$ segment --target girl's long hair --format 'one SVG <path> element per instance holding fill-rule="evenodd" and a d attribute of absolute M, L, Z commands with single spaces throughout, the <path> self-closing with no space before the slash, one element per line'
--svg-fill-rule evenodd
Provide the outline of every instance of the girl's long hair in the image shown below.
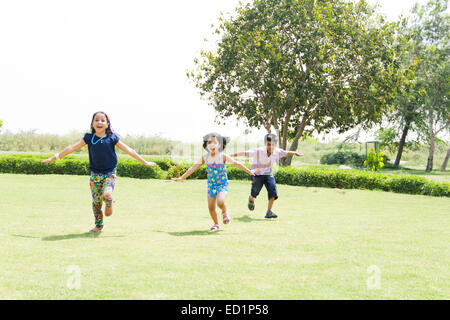
<path fill-rule="evenodd" d="M 106 113 L 102 111 L 98 111 L 93 114 L 91 122 L 91 133 L 95 133 L 96 132 L 93 126 L 93 122 L 95 117 L 97 114 L 101 114 L 105 115 L 106 118 L 108 123 L 108 126 L 105 132 L 106 132 L 106 135 L 109 136 L 113 134 L 114 132 L 111 126 L 110 118 L 109 117 Z"/>

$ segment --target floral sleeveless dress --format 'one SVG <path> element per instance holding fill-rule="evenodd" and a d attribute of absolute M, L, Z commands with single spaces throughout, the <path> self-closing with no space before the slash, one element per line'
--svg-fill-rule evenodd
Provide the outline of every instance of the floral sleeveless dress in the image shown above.
<path fill-rule="evenodd" d="M 207 172 L 207 176 L 208 180 L 207 183 L 208 187 L 207 194 L 208 197 L 216 197 L 220 193 L 227 193 L 228 189 L 228 179 L 225 165 L 222 160 L 223 158 L 221 153 L 219 156 L 219 163 L 208 163 L 209 152 L 206 157 Z"/>

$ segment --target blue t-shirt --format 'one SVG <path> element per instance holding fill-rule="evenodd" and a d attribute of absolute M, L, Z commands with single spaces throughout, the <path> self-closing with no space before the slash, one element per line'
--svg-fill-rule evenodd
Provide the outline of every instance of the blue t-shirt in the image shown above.
<path fill-rule="evenodd" d="M 117 166 L 118 160 L 115 150 L 115 144 L 119 141 L 119 137 L 114 133 L 100 140 L 100 137 L 98 137 L 93 133 L 86 133 L 83 138 L 85 142 L 88 146 L 90 170 L 96 173 L 108 173 L 113 171 Z M 95 144 L 92 143 L 92 138 L 94 135 L 93 141 Z"/>

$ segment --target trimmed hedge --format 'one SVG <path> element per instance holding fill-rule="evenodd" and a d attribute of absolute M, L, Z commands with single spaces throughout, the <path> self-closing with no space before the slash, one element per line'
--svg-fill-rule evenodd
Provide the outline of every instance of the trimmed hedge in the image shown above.
<path fill-rule="evenodd" d="M 160 158 L 154 159 L 144 157 L 145 160 L 154 162 L 164 171 L 168 171 L 168 169 L 172 166 L 176 165 L 176 164 L 173 160 L 164 158 Z M 119 162 L 121 161 L 119 158 Z"/>
<path fill-rule="evenodd" d="M 297 186 L 354 189 L 382 190 L 400 193 L 450 197 L 450 184 L 437 182 L 421 177 L 409 175 L 392 175 L 366 171 L 318 169 L 312 168 L 303 169 L 290 167 L 286 168 L 279 167 L 275 172 L 276 183 Z M 89 160 L 73 156 L 67 156 L 60 160 L 45 164 L 40 162 L 49 156 L 42 155 L 23 155 L 16 154 L 5 156 L 0 156 L 0 173 L 43 174 L 59 174 L 90 175 Z M 163 171 L 158 165 L 154 167 L 147 167 L 132 159 L 125 159 L 121 158 L 116 169 L 119 176 L 143 179 L 168 179 L 183 174 L 192 164 L 180 162 L 176 163 L 168 159 L 151 160 L 162 165 L 168 172 Z M 250 175 L 231 165 L 227 165 L 227 174 L 230 180 L 251 180 Z M 202 166 L 194 173 L 188 179 L 207 179 L 207 173 L 206 166 Z"/>
<path fill-rule="evenodd" d="M 72 156 L 67 156 L 60 160 L 48 163 L 41 163 L 41 161 L 50 156 L 32 155 L 10 155 L 8 156 L 0 156 L 0 173 L 42 174 L 90 175 L 89 164 L 89 160 Z M 164 171 L 158 166 L 152 167 L 147 167 L 132 159 L 120 159 L 117 166 L 117 173 L 119 176 L 143 179 L 163 179 L 166 175 Z"/>
<path fill-rule="evenodd" d="M 118 161 L 117 170 L 117 174 L 118 176 L 134 178 L 145 179 L 163 179 L 166 177 L 166 173 L 157 165 L 153 167 L 148 167 L 140 163 L 133 159 L 122 159 Z"/>
<path fill-rule="evenodd" d="M 314 169 L 284 168 L 279 168 L 275 175 L 277 183 L 297 186 L 318 187 L 349 189 L 361 189 L 389 191 L 398 193 L 415 194 L 450 197 L 450 184 L 432 181 L 423 177 L 404 175 L 389 175 L 371 172 L 342 170 Z"/>

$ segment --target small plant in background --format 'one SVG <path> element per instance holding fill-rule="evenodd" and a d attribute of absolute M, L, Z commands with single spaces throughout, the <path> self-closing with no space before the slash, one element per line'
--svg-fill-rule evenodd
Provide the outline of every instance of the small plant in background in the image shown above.
<path fill-rule="evenodd" d="M 384 153 L 382 152 L 377 153 L 374 148 L 371 148 L 370 151 L 367 156 L 367 160 L 364 161 L 364 166 L 372 171 L 377 171 L 384 166 L 383 159 Z"/>
<path fill-rule="evenodd" d="M 179 162 L 174 164 L 168 163 L 169 166 L 168 171 L 168 179 L 173 178 L 177 178 L 182 176 L 185 172 L 187 167 L 184 163 L 185 162 Z"/>

